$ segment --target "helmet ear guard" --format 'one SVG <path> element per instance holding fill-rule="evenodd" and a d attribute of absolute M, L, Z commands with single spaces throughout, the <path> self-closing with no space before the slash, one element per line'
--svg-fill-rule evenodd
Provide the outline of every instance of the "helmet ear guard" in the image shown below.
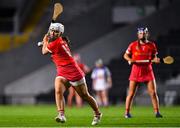
<path fill-rule="evenodd" d="M 147 33 L 148 32 L 148 28 L 147 27 L 144 29 L 144 33 Z"/>

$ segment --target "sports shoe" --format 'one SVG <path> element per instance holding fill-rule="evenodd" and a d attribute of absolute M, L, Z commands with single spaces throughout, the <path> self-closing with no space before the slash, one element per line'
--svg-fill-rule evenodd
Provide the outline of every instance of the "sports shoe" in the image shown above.
<path fill-rule="evenodd" d="M 130 113 L 126 113 L 128 114 L 125 114 L 125 118 L 132 118 L 131 114 Z"/>
<path fill-rule="evenodd" d="M 60 123 L 58 122 L 65 123 L 66 121 L 66 117 L 64 115 L 58 114 L 59 115 L 55 118 L 56 122 L 57 122 Z"/>
<path fill-rule="evenodd" d="M 92 122 L 92 125 L 96 125 L 99 124 L 102 117 L 102 113 L 98 114 L 100 115 L 95 115 Z"/>
<path fill-rule="evenodd" d="M 162 118 L 163 117 L 158 111 L 155 116 L 157 118 Z"/>

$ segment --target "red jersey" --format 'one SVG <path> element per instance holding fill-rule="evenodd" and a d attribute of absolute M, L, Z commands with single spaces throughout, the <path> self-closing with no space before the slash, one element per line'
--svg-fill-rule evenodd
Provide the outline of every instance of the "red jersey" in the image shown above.
<path fill-rule="evenodd" d="M 135 60 L 151 60 L 153 55 L 156 55 L 157 54 L 157 50 L 156 46 L 154 42 L 150 42 L 142 44 L 138 44 L 140 43 L 137 41 L 132 42 L 130 45 L 129 44 L 127 51 L 126 49 L 126 53 L 130 54 L 132 55 L 132 59 Z"/>
<path fill-rule="evenodd" d="M 57 76 L 60 76 L 67 79 L 68 80 L 72 82 L 81 80 L 84 76 L 84 74 L 83 72 L 78 65 L 74 60 L 71 54 L 70 50 L 66 41 L 63 41 L 61 37 L 59 37 L 54 41 L 50 43 L 49 43 L 47 47 L 50 52 L 51 50 L 51 57 L 56 66 L 57 70 Z"/>
<path fill-rule="evenodd" d="M 47 47 L 50 52 L 51 50 L 52 55 L 51 53 L 51 57 L 56 66 L 61 66 L 66 65 L 72 63 L 74 63 L 74 60 L 71 54 L 70 50 L 66 41 L 63 41 L 61 37 L 58 38 L 54 41 L 50 43 L 49 43 Z"/>
<path fill-rule="evenodd" d="M 153 55 L 156 55 L 157 53 L 157 49 L 154 42 L 150 42 L 142 44 L 139 44 L 138 41 L 135 41 L 131 43 L 126 51 L 127 54 L 131 54 L 132 55 L 132 59 L 135 60 L 152 60 Z M 156 79 L 155 78 L 152 67 L 152 64 L 150 63 L 134 63 L 132 66 L 131 74 L 130 75 L 129 80 L 139 82 L 144 82 L 152 80 Z"/>
<path fill-rule="evenodd" d="M 84 70 L 85 66 L 83 63 L 78 63 L 78 65 L 81 69 L 81 70 L 85 72 L 85 68 Z"/>

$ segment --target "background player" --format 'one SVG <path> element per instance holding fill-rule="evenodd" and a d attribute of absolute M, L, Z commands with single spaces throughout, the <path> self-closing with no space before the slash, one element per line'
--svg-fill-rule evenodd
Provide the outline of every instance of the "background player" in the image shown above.
<path fill-rule="evenodd" d="M 142 82 L 146 84 L 147 86 L 148 91 L 151 98 L 156 117 L 162 117 L 162 116 L 159 111 L 159 102 L 156 89 L 156 83 L 152 67 L 152 63 L 151 62 L 143 63 L 136 63 L 137 60 L 152 60 L 156 63 L 160 63 L 160 59 L 155 55 L 157 55 L 157 51 L 156 46 L 154 42 L 148 40 L 149 34 L 148 29 L 146 28 L 138 28 L 137 37 L 138 35 L 138 40 L 135 41 L 131 43 L 130 44 L 127 49 L 124 55 L 124 59 L 128 61 L 130 65 L 131 64 L 132 64 L 132 68 L 131 73 L 129 79 L 129 89 L 128 94 L 126 98 L 126 105 L 125 118 L 131 118 L 130 110 L 133 99 L 134 96 L 139 84 Z"/>
<path fill-rule="evenodd" d="M 108 88 L 109 90 L 112 86 L 112 80 L 110 70 L 109 71 L 108 67 L 104 66 L 103 61 L 100 59 L 98 59 L 95 63 L 95 67 L 92 72 L 91 76 L 92 80 L 93 88 L 94 89 L 96 93 L 96 97 L 98 102 L 100 106 L 107 106 L 109 105 L 108 94 Z"/>
<path fill-rule="evenodd" d="M 75 97 L 76 106 L 78 107 L 82 107 L 83 106 L 83 102 L 81 97 L 80 97 L 72 86 L 70 87 L 69 88 L 69 93 L 67 99 L 67 105 L 70 107 L 72 107 L 73 97 Z M 76 61 L 78 65 L 85 74 L 89 72 L 90 72 L 90 68 L 86 65 L 83 63 L 82 63 L 81 59 L 80 54 L 75 53 L 73 57 L 75 61 Z"/>

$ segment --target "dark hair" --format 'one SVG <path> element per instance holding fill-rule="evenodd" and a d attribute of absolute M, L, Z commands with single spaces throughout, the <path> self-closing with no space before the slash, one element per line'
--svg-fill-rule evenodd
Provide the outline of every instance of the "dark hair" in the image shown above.
<path fill-rule="evenodd" d="M 68 36 L 62 36 L 62 39 L 67 42 L 68 46 L 71 47 L 71 45 L 70 40 Z"/>
<path fill-rule="evenodd" d="M 62 39 L 68 43 L 70 43 L 70 40 L 68 36 L 62 36 Z"/>

